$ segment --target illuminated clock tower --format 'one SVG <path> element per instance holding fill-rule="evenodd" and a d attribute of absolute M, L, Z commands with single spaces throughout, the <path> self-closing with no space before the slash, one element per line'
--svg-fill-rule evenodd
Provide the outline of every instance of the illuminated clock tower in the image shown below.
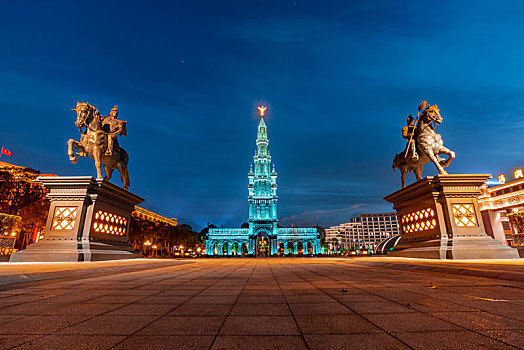
<path fill-rule="evenodd" d="M 261 118 L 258 126 L 256 143 L 257 149 L 254 156 L 254 162 L 248 175 L 249 181 L 248 187 L 249 213 L 248 221 L 249 225 L 249 234 L 254 238 L 262 235 L 272 239 L 277 233 L 277 182 L 276 184 L 277 174 L 274 168 L 271 168 L 271 157 L 268 148 L 267 128 L 264 119 L 266 107 L 260 106 L 259 111 Z"/>

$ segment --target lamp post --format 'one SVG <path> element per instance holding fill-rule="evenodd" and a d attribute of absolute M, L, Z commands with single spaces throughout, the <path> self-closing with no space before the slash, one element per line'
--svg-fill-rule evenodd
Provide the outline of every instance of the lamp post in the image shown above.
<path fill-rule="evenodd" d="M 145 247 L 144 251 L 145 249 L 146 257 L 147 255 L 147 248 L 153 244 L 148 240 L 149 241 L 147 241 L 143 243 Z"/>

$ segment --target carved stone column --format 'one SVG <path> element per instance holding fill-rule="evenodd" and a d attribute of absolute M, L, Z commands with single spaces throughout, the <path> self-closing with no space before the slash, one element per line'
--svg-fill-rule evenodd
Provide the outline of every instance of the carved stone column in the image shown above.
<path fill-rule="evenodd" d="M 27 248 L 12 255 L 9 261 L 20 262 L 24 261 L 29 262 L 61 261 L 65 262 L 125 259 L 140 257 L 128 243 L 129 228 L 131 216 L 135 206 L 143 201 L 143 199 L 117 186 L 106 181 L 84 176 L 69 176 L 65 177 L 39 177 L 38 181 L 50 191 L 47 196 L 51 203 L 43 239 Z"/>
<path fill-rule="evenodd" d="M 454 174 L 452 175 L 439 175 L 424 178 L 384 198 L 392 204 L 397 213 L 400 227 L 401 237 L 393 251 L 388 252 L 388 256 L 395 256 L 444 259 L 518 258 L 518 251 L 508 247 L 490 237 L 486 234 L 479 207 L 478 200 L 480 188 L 491 176 L 484 174 L 475 175 L 467 174 Z"/>

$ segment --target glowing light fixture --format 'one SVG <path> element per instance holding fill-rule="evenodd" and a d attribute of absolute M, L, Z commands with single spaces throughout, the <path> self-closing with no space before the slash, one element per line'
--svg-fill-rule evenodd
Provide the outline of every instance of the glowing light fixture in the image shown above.
<path fill-rule="evenodd" d="M 515 179 L 517 179 L 524 178 L 524 174 L 522 169 L 517 169 L 514 171 L 514 175 Z"/>
<path fill-rule="evenodd" d="M 267 109 L 267 106 L 259 106 L 257 107 L 259 111 L 259 115 L 263 117 L 264 116 Z"/>

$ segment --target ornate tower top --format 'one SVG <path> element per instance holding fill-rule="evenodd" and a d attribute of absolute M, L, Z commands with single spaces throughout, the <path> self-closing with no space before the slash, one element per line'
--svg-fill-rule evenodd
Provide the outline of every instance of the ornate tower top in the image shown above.
<path fill-rule="evenodd" d="M 260 120 L 257 133 L 257 140 L 267 140 L 267 128 L 263 116 Z"/>
<path fill-rule="evenodd" d="M 277 210 L 276 206 L 277 200 L 277 183 L 276 185 L 277 174 L 274 168 L 271 172 L 271 157 L 268 148 L 267 127 L 265 123 L 264 117 L 267 107 L 265 106 L 258 106 L 260 120 L 257 131 L 256 149 L 254 159 L 253 166 L 248 174 L 249 182 L 249 196 L 248 196 L 250 208 L 249 215 L 249 219 L 251 234 L 256 234 L 257 228 L 260 229 L 264 228 L 269 235 L 276 234 Z"/>

